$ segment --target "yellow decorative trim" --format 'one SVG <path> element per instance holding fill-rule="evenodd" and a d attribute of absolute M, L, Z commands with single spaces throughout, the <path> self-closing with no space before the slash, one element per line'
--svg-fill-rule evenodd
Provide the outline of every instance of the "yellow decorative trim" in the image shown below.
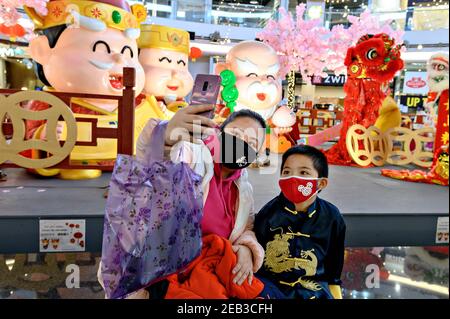
<path fill-rule="evenodd" d="M 152 48 L 168 50 L 179 52 L 188 55 L 190 54 L 190 36 L 188 32 L 183 30 L 169 27 L 166 26 L 142 24 L 141 27 L 141 34 L 138 40 L 138 44 L 139 48 Z"/>
<path fill-rule="evenodd" d="M 292 210 L 287 207 L 284 207 L 285 210 L 290 213 L 296 216 L 300 213 L 299 212 L 295 210 Z M 308 217 L 311 218 L 316 214 L 317 210 L 314 210 L 310 215 L 309 213 Z"/>
<path fill-rule="evenodd" d="M 180 110 L 189 106 L 189 104 L 183 101 L 175 101 L 177 102 L 173 102 L 168 105 L 167 104 L 167 109 L 172 112 L 175 113 Z"/>
<path fill-rule="evenodd" d="M 32 8 L 24 6 L 25 11 L 34 23 L 36 28 L 41 30 L 61 25 L 74 23 L 73 11 L 77 12 L 81 15 L 89 18 L 93 18 L 102 21 L 109 27 L 123 31 L 130 28 L 139 28 L 139 24 L 146 20 L 146 9 L 141 5 L 133 5 L 130 12 L 118 7 L 108 4 L 85 0 L 74 1 L 76 0 L 58 0 L 47 3 L 48 14 L 45 17 L 40 15 Z"/>
<path fill-rule="evenodd" d="M 292 214 L 296 216 L 297 214 L 298 216 L 298 212 L 294 210 L 289 209 L 288 207 L 284 207 L 286 211 L 287 211 Z"/>
<path fill-rule="evenodd" d="M 110 112 L 101 108 L 84 101 L 84 100 L 77 98 L 72 98 L 70 102 L 81 106 L 92 111 L 105 115 L 113 116 L 117 114 L 117 112 Z"/>

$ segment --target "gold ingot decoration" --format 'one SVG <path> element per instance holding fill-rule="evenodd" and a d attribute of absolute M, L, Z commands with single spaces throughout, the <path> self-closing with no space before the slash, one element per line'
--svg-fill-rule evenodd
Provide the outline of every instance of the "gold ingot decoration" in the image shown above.
<path fill-rule="evenodd" d="M 0 95 L 0 119 L 3 120 L 7 114 L 10 118 L 12 123 L 14 133 L 11 140 L 7 141 L 0 129 L 0 164 L 10 162 L 24 168 L 37 169 L 52 167 L 58 164 L 68 157 L 76 143 L 77 137 L 77 128 L 76 121 L 72 112 L 68 106 L 59 98 L 47 92 L 31 91 L 23 91 L 7 96 Z M 26 133 L 25 120 L 46 120 L 47 135 L 46 140 L 33 139 L 25 140 Z M 24 108 L 19 104 L 32 100 L 41 101 L 50 105 L 50 108 L 42 111 L 31 111 Z M 20 153 L 29 149 L 41 150 L 52 155 L 43 159 L 33 159 L 24 157 Z M 61 116 L 66 125 L 67 129 L 67 135 L 63 146 L 61 146 L 56 134 L 58 122 Z"/>
<path fill-rule="evenodd" d="M 374 126 L 367 128 L 358 124 L 351 127 L 348 131 L 346 138 L 347 151 L 355 163 L 362 167 L 366 167 L 371 165 L 382 166 L 386 164 L 401 166 L 413 164 L 423 168 L 431 168 L 434 156 L 433 152 L 424 150 L 424 145 L 434 141 L 434 130 L 431 128 L 425 128 L 418 130 L 412 130 L 408 128 L 400 127 L 393 128 L 384 133 Z M 415 149 L 411 151 L 411 146 L 414 141 Z M 400 150 L 398 145 L 401 145 Z"/>

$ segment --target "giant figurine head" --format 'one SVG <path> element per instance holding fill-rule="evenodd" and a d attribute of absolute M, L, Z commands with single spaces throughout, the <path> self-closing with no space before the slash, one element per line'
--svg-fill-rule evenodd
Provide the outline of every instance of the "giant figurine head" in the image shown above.
<path fill-rule="evenodd" d="M 80 0 L 55 0 L 47 3 L 48 12 L 47 16 L 39 16 L 33 8 L 25 8 L 27 13 L 34 22 L 41 35 L 31 41 L 29 47 L 30 55 L 37 64 L 37 71 L 41 81 L 59 91 L 111 95 L 122 95 L 123 67 L 133 67 L 136 71 L 136 82 L 135 91 L 138 95 L 144 87 L 145 75 L 138 59 L 137 39 L 140 34 L 139 24 L 146 18 L 146 9 L 140 5 L 130 7 L 125 0 L 98 0 L 94 1 Z M 117 101 L 103 100 L 89 101 L 107 111 L 114 111 L 117 107 Z"/>
<path fill-rule="evenodd" d="M 139 59 L 145 70 L 146 78 L 144 93 L 165 99 L 168 102 L 186 97 L 192 90 L 194 81 L 192 76 L 189 71 L 188 67 L 190 51 L 190 36 L 188 32 L 183 30 L 157 25 L 141 25 L 141 35 L 138 41 L 140 50 Z"/>
<path fill-rule="evenodd" d="M 244 41 L 234 46 L 227 55 L 225 63 L 218 64 L 216 71 L 218 74 L 227 69 L 233 71 L 237 78 L 236 86 L 239 92 L 237 103 L 235 110 L 246 109 L 250 109 L 262 115 L 265 120 L 269 119 L 274 113 L 282 98 L 282 89 L 281 80 L 279 76 L 280 66 L 280 62 L 276 51 L 271 47 L 263 42 L 253 41 Z"/>
<path fill-rule="evenodd" d="M 431 92 L 441 92 L 449 88 L 449 58 L 448 54 L 444 53 L 437 53 L 432 56 L 428 62 L 427 68 L 428 74 L 428 82 Z"/>

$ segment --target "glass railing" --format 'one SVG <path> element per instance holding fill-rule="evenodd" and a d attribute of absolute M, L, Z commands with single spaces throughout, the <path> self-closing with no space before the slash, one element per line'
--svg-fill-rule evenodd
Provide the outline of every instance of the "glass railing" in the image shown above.
<path fill-rule="evenodd" d="M 264 1 L 260 0 L 248 1 L 213 0 L 135 0 L 130 3 L 145 3 L 149 13 L 149 16 L 181 20 L 185 21 L 254 28 L 260 28 L 264 27 L 269 19 L 277 16 L 277 9 L 280 5 L 280 1 Z M 449 29 L 449 7 L 447 2 L 440 5 L 428 7 L 410 7 L 404 10 L 398 11 L 391 11 L 373 12 L 382 21 L 391 20 L 393 28 L 409 31 L 415 31 L 445 29 Z M 366 8 L 337 8 L 327 4 L 325 8 L 324 17 L 324 26 L 331 27 L 338 24 L 348 24 L 348 15 L 354 15 L 359 16 Z"/>
<path fill-rule="evenodd" d="M 449 6 L 443 6 L 441 7 L 434 7 L 430 8 L 426 7 L 412 7 L 402 11 L 376 12 L 371 13 L 378 16 L 380 21 L 392 21 L 392 27 L 395 29 L 400 29 L 408 31 L 431 31 L 439 29 L 449 29 Z M 339 24 L 348 25 L 348 15 L 359 16 L 364 11 L 363 9 L 350 11 L 343 9 L 341 10 L 337 9 L 327 9 L 325 16 L 325 24 L 329 27 Z"/>
<path fill-rule="evenodd" d="M 414 11 L 408 19 L 407 30 L 419 31 L 426 30 L 432 31 L 439 29 L 449 29 L 449 5 L 438 8 L 432 8 L 424 7 L 414 8 Z"/>
<path fill-rule="evenodd" d="M 274 7 L 269 5 L 265 6 L 263 5 L 241 4 L 228 3 L 221 1 L 213 1 L 212 11 L 211 15 L 213 24 L 227 25 L 244 27 L 255 28 L 260 28 L 264 27 L 269 19 L 276 16 L 277 11 Z"/>
<path fill-rule="evenodd" d="M 341 277 L 344 299 L 449 299 L 449 280 L 448 247 L 440 247 L 421 247 L 347 248 L 345 254 L 345 261 Z M 105 295 L 97 277 L 101 253 L 87 253 L 21 254 L 0 255 L 0 299 L 104 299 Z"/>

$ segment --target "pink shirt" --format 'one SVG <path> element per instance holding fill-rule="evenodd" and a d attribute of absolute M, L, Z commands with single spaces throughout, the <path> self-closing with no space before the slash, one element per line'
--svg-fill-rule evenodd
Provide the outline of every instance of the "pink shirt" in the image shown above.
<path fill-rule="evenodd" d="M 209 186 L 209 192 L 204 207 L 202 223 L 202 228 L 203 236 L 209 234 L 215 234 L 225 238 L 229 238 L 234 228 L 236 217 L 236 210 L 238 206 L 238 196 L 239 190 L 234 182 L 241 176 L 241 170 L 237 171 L 227 178 L 223 179 L 222 177 L 220 164 L 214 163 L 214 175 Z"/>

